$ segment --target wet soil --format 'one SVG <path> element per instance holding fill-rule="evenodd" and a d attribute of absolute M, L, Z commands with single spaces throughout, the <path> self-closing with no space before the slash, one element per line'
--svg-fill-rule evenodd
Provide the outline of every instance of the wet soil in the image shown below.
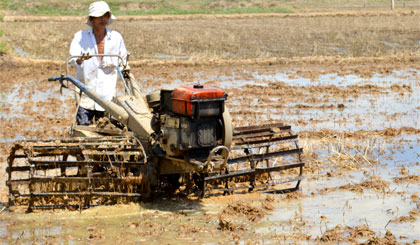
<path fill-rule="evenodd" d="M 292 125 L 292 129 L 299 134 L 306 164 L 301 191 L 289 194 L 254 193 L 212 197 L 201 200 L 183 198 L 107 207 L 97 207 L 81 211 L 58 210 L 24 214 L 22 210 L 2 210 L 0 214 L 0 238 L 2 242 L 41 243 L 98 242 L 114 241 L 119 242 L 178 243 L 236 242 L 245 243 L 302 243 L 362 243 L 371 244 L 416 243 L 420 242 L 420 203 L 419 199 L 420 179 L 420 123 L 419 117 L 420 103 L 420 63 L 415 59 L 345 59 L 341 61 L 322 58 L 310 58 L 297 61 L 271 63 L 259 62 L 215 62 L 211 63 L 163 62 L 147 65 L 139 63 L 131 68 L 144 93 L 185 84 L 200 83 L 223 88 L 229 95 L 227 104 L 235 126 L 282 122 Z M 15 140 L 59 138 L 66 137 L 74 119 L 75 109 L 72 91 L 64 89 L 60 95 L 60 84 L 47 82 L 46 78 L 64 73 L 64 65 L 54 62 L 25 62 L 9 57 L 2 57 L 0 79 L 0 164 L 1 202 L 7 202 L 7 190 L 4 184 L 7 176 L 5 172 L 7 153 Z"/>

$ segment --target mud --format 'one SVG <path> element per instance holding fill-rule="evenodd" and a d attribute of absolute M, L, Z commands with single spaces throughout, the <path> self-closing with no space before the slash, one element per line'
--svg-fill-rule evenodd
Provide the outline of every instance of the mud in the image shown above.
<path fill-rule="evenodd" d="M 235 126 L 280 122 L 289 123 L 300 136 L 300 144 L 304 149 L 305 179 L 301 185 L 301 191 L 289 194 L 254 193 L 212 197 L 202 200 L 183 198 L 161 199 L 146 203 L 97 207 L 81 211 L 59 210 L 24 214 L 24 210 L 0 210 L 0 240 L 7 243 L 72 243 L 101 242 L 193 243 L 228 242 L 249 243 L 356 243 L 373 244 L 418 243 L 420 239 L 419 163 L 420 135 L 419 115 L 420 93 L 420 66 L 417 58 L 373 58 L 347 59 L 319 57 L 259 62 L 223 62 L 195 63 L 188 61 L 133 65 L 132 71 L 144 93 L 150 92 L 163 88 L 198 82 L 223 88 L 229 95 L 227 102 Z M 45 62 L 22 62 L 10 57 L 2 57 L 0 79 L 0 161 L 1 201 L 3 206 L 7 200 L 5 161 L 14 141 L 24 139 L 42 139 L 66 137 L 74 120 L 75 109 L 72 91 L 63 90 L 61 95 L 59 84 L 47 82 L 46 78 L 58 75 L 64 71 L 63 63 Z"/>
<path fill-rule="evenodd" d="M 397 244 L 396 238 L 390 231 L 386 231 L 385 237 L 380 237 L 376 236 L 374 231 L 370 230 L 365 224 L 360 226 L 352 227 L 347 227 L 337 226 L 333 228 L 326 231 L 319 239 L 319 241 L 324 242 L 341 242 L 363 244 Z M 346 232 L 349 235 L 345 235 Z M 361 241 L 366 240 L 363 242 Z"/>

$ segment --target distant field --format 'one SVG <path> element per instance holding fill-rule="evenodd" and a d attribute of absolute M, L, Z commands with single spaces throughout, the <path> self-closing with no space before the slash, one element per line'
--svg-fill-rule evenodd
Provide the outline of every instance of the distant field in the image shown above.
<path fill-rule="evenodd" d="M 121 32 L 132 55 L 132 60 L 232 60 L 330 56 L 336 57 L 379 57 L 397 55 L 420 55 L 420 0 L 397 0 L 395 12 L 390 10 L 390 0 L 290 0 L 286 1 L 264 0 L 197 0 L 151 0 L 135 1 L 107 0 L 118 19 L 110 28 Z M 74 33 L 79 30 L 88 28 L 83 19 L 92 0 L 71 1 L 67 0 L 58 1 L 48 0 L 29 1 L 17 0 L 0 0 L 5 15 L 4 22 L 0 22 L 0 50 L 7 50 L 7 54 L 20 57 L 56 60 L 64 60 Z M 21 18 L 17 20 L 12 17 Z"/>
<path fill-rule="evenodd" d="M 119 0 L 107 0 L 114 14 L 179 14 L 212 13 L 285 13 L 296 12 L 319 11 L 344 10 L 377 9 L 390 9 L 391 0 L 284 0 L 280 1 L 276 0 L 199 0 L 195 1 L 191 0 L 129 0 L 125 1 Z M 54 1 L 56 0 L 40 0 L 36 1 L 14 0 L 1 0 L 0 4 L 7 12 L 20 15 L 34 14 L 47 15 L 85 15 L 87 12 L 87 6 L 94 0 L 82 0 L 78 1 L 66 0 Z M 416 0 L 395 0 L 395 7 L 399 9 L 420 9 L 420 1 Z"/>
<path fill-rule="evenodd" d="M 358 12 L 326 14 L 276 15 L 234 15 L 190 17 L 176 16 L 158 19 L 152 16 L 145 18 L 131 18 L 123 16 L 112 24 L 111 28 L 120 31 L 124 37 L 126 45 L 131 53 L 131 60 L 207 60 L 212 59 L 233 60 L 324 56 L 341 57 L 375 57 L 412 54 L 420 54 L 420 11 L 390 12 L 378 12 Z M 68 53 L 68 48 L 75 32 L 89 27 L 83 22 L 83 17 L 77 17 L 67 20 L 55 20 L 8 22 L 0 22 L 0 29 L 5 30 L 0 40 L 7 42 L 9 49 L 9 54 L 23 57 L 56 60 L 64 60 Z"/>
<path fill-rule="evenodd" d="M 303 148 L 304 178 L 299 192 L 284 194 L 267 192 L 220 196 L 201 199 L 186 197 L 180 188 L 175 195 L 166 197 L 163 191 L 148 202 L 76 211 L 47 210 L 32 214 L 21 214 L 4 206 L 12 195 L 7 186 L 8 157 L 15 142 L 26 139 L 53 139 L 68 138 L 71 124 L 75 121 L 76 104 L 73 98 L 73 86 L 65 90 L 57 83 L 48 82 L 46 78 L 65 73 L 65 62 L 74 33 L 90 27 L 84 23 L 87 7 L 92 0 L 38 0 L 34 1 L 0 0 L 6 15 L 0 23 L 0 182 L 0 242 L 9 244 L 22 243 L 108 243 L 166 243 L 277 244 L 290 243 L 330 244 L 337 243 L 362 244 L 419 244 L 420 216 L 420 167 L 418 153 L 420 141 L 420 0 L 396 0 L 396 10 L 390 11 L 390 0 L 213 0 L 171 0 L 127 1 L 107 0 L 118 19 L 109 27 L 123 35 L 130 57 L 130 71 L 137 79 L 142 95 L 186 84 L 198 83 L 221 88 L 229 95 L 226 104 L 234 127 L 280 123 L 290 125 L 299 136 L 299 146 Z M 36 170 L 36 176 L 48 176 L 50 171 Z M 122 95 L 125 87 L 119 82 L 117 95 Z M 274 143 L 290 141 L 268 136 Z M 270 166 L 277 161 L 258 161 Z M 2 56 L 2 44 L 8 51 Z M 57 191 L 64 189 L 59 185 L 54 185 Z M 232 190 L 241 186 L 231 183 Z M 68 74 L 75 75 L 74 67 Z M 62 205 L 69 200 L 64 196 Z M 284 175 L 282 181 L 292 177 Z"/>

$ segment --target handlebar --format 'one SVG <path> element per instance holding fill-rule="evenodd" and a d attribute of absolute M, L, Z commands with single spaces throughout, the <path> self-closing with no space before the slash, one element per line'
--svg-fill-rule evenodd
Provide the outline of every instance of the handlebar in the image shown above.
<path fill-rule="evenodd" d="M 121 55 L 113 54 L 89 54 L 90 57 L 117 57 L 121 60 L 123 68 L 126 69 L 127 67 L 127 63 Z M 68 66 L 70 59 L 77 58 L 86 57 L 82 55 L 74 55 L 76 56 L 71 56 L 67 57 L 66 68 L 66 75 L 68 75 Z"/>
<path fill-rule="evenodd" d="M 52 77 L 48 78 L 48 81 L 53 82 L 61 79 L 61 77 Z"/>
<path fill-rule="evenodd" d="M 62 73 L 60 76 L 56 77 L 52 77 L 48 78 L 48 81 L 52 82 L 57 81 L 59 81 L 62 87 L 68 88 L 63 83 L 63 81 L 68 81 L 75 85 L 77 87 L 82 91 L 85 92 L 90 89 L 87 88 L 86 85 L 75 78 L 71 76 L 66 75 L 65 77 Z"/>

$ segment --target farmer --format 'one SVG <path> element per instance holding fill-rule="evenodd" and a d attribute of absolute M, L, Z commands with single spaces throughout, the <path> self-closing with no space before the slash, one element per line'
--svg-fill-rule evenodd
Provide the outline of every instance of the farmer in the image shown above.
<path fill-rule="evenodd" d="M 123 39 L 120 33 L 106 28 L 116 18 L 111 12 L 107 3 L 103 1 L 97 1 L 89 5 L 89 16 L 87 16 L 85 23 L 93 28 L 80 31 L 75 34 L 70 47 L 70 55 L 84 55 L 80 58 L 74 58 L 70 60 L 71 64 L 77 67 L 77 71 L 76 78 L 85 84 L 88 88 L 93 90 L 106 99 L 111 100 L 115 94 L 118 75 L 117 69 L 121 65 L 121 61 L 116 57 L 91 57 L 90 54 L 117 54 L 126 59 L 127 53 Z M 76 121 L 78 125 L 89 125 L 99 118 L 104 116 L 104 109 L 84 94 L 82 94 L 77 112 Z"/>

